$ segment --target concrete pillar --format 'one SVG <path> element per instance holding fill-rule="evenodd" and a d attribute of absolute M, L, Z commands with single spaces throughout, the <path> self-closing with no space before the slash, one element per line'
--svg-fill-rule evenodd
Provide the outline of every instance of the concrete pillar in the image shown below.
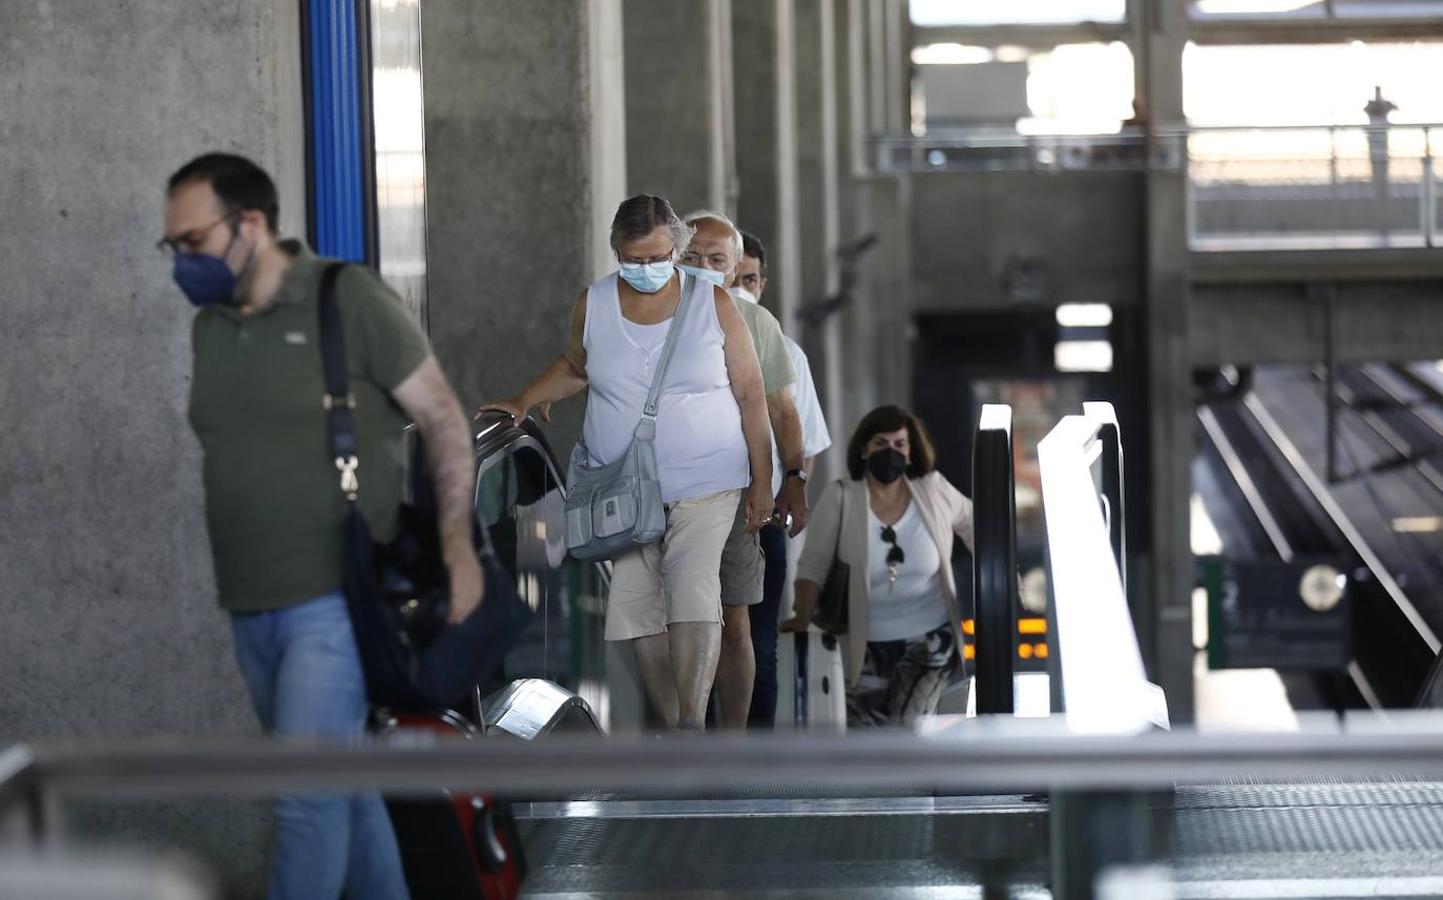
<path fill-rule="evenodd" d="M 907 0 L 863 0 L 865 7 L 862 13 L 866 23 L 865 34 L 868 92 L 867 102 L 869 131 L 874 134 L 903 131 L 910 126 L 911 35 Z"/>
<path fill-rule="evenodd" d="M 1190 287 L 1186 214 L 1187 174 L 1183 167 L 1153 166 L 1146 175 L 1146 252 L 1145 297 L 1147 350 L 1149 473 L 1146 508 L 1130 511 L 1130 516 L 1145 512 L 1151 547 L 1142 560 L 1141 585 L 1147 593 L 1136 606 L 1140 636 L 1150 672 L 1166 692 L 1173 722 L 1191 722 L 1194 712 L 1191 629 L 1192 562 L 1189 511 L 1195 423 L 1188 346 Z M 1130 12 L 1137 27 L 1132 44 L 1137 65 L 1137 93 L 1153 131 L 1185 125 L 1182 103 L 1182 53 L 1187 34 L 1186 4 L 1182 0 L 1148 3 L 1134 0 Z M 1150 156 L 1156 163 L 1166 148 L 1153 146 Z"/>
<path fill-rule="evenodd" d="M 306 215 L 298 4 L 289 0 L 244 0 L 219 6 L 141 0 L 120 4 L 6 4 L 1 57 L 0 200 L 12 225 L 0 240 L 0 270 L 7 276 L 6 309 L 0 340 L 0 586 L 0 746 L 22 740 L 155 734 L 253 733 L 259 730 L 236 667 L 228 619 L 217 606 L 203 510 L 199 450 L 187 420 L 193 310 L 170 280 L 170 262 L 149 246 L 162 233 L 165 178 L 202 151 L 225 150 L 251 156 L 278 180 L 284 233 L 304 236 Z M 265 819 L 254 804 L 67 805 L 68 824 L 96 839 L 138 845 L 167 844 L 193 853 L 219 872 L 228 896 L 259 895 L 265 863 Z"/>
<path fill-rule="evenodd" d="M 882 403 L 910 404 L 912 307 L 910 176 L 879 175 L 871 171 L 867 137 L 886 128 L 885 92 L 873 88 L 887 82 L 885 44 L 872 38 L 887 31 L 884 6 L 870 0 L 845 0 L 837 8 L 838 159 L 840 242 L 849 247 L 869 234 L 876 242 L 850 266 L 844 264 L 839 267 L 852 300 L 843 324 L 842 419 L 849 426 L 867 411 Z M 874 123 L 872 115 L 877 103 L 883 104 Z"/>
<path fill-rule="evenodd" d="M 701 0 L 679 3 L 674 0 L 624 0 L 625 91 L 626 97 L 628 193 L 653 193 L 668 197 L 681 214 L 703 206 L 732 212 L 735 202 L 736 183 L 732 107 L 731 0 Z"/>
<path fill-rule="evenodd" d="M 794 0 L 733 0 L 733 46 L 738 187 L 737 220 L 743 228 L 756 233 L 769 250 L 769 285 L 766 301 L 789 335 L 798 335 L 795 312 L 801 301 L 800 241 L 798 211 L 797 118 L 794 73 Z"/>
<path fill-rule="evenodd" d="M 621 0 L 427 0 L 423 14 L 431 337 L 439 360 L 466 404 L 512 395 L 564 348 L 572 303 L 585 285 L 615 265 L 607 246 L 608 222 L 625 194 L 625 134 Z M 578 399 L 557 405 L 549 431 L 563 460 L 579 432 L 583 408 Z"/>
<path fill-rule="evenodd" d="M 796 87 L 799 236 L 802 306 L 820 306 L 836 295 L 841 281 L 836 253 L 839 242 L 839 184 L 837 135 L 836 0 L 796 0 L 794 78 Z M 830 422 L 844 422 L 842 324 L 849 311 L 842 309 L 823 320 L 810 319 L 800 338 L 811 356 L 822 404 Z"/>
<path fill-rule="evenodd" d="M 886 65 L 884 79 L 887 94 L 886 123 L 889 131 L 904 132 L 910 128 L 911 118 L 911 85 L 912 75 L 911 52 L 912 43 L 909 4 L 908 0 L 885 0 L 885 51 Z"/>

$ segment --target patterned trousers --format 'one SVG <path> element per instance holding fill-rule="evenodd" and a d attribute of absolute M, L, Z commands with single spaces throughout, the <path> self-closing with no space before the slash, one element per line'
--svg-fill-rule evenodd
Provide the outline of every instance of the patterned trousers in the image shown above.
<path fill-rule="evenodd" d="M 944 625 L 921 636 L 903 640 L 868 642 L 858 683 L 846 692 L 848 727 L 912 726 L 918 718 L 935 712 L 957 657 L 956 641 L 951 625 Z"/>

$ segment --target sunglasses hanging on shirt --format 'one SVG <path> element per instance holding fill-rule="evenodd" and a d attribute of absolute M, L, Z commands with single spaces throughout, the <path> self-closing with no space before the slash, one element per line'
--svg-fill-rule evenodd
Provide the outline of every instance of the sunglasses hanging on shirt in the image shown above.
<path fill-rule="evenodd" d="M 905 562 L 905 554 L 902 548 L 898 545 L 895 529 L 891 526 L 883 526 L 880 533 L 882 540 L 890 545 L 886 558 L 889 580 L 893 585 L 897 581 L 898 571 L 898 566 Z"/>

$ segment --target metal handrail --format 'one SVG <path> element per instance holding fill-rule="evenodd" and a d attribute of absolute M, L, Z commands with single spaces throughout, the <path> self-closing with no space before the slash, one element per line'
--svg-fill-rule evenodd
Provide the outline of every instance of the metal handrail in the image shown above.
<path fill-rule="evenodd" d="M 1078 735 L 1045 720 L 978 719 L 972 727 L 926 739 L 901 731 L 850 734 L 846 739 L 808 733 L 663 739 L 559 735 L 538 742 L 397 738 L 343 746 L 262 739 L 98 741 L 35 751 L 34 779 L 46 796 L 60 799 L 122 797 L 259 797 L 300 790 L 354 790 L 374 787 L 393 794 L 424 794 L 447 788 L 526 796 L 605 790 L 639 791 L 657 796 L 698 796 L 708 792 L 799 783 L 819 789 L 867 790 L 899 785 L 961 791 L 1096 790 L 1143 789 L 1250 778 L 1367 777 L 1379 776 L 1443 779 L 1443 716 L 1431 711 L 1401 713 L 1384 726 L 1375 719 L 1333 720 L 1295 732 L 1204 733 L 1189 731 Z"/>
<path fill-rule="evenodd" d="M 1047 547 L 1049 599 L 1049 631 L 1053 636 L 1049 667 L 1054 712 L 1064 712 L 1068 728 L 1077 733 L 1136 733 L 1154 727 L 1167 727 L 1166 703 L 1160 689 L 1148 682 L 1125 591 L 1108 518 L 1122 517 L 1120 486 L 1117 498 L 1103 501 L 1090 469 L 1103 455 L 1103 434 L 1117 425 L 1110 404 L 1090 405 L 1085 415 L 1065 417 L 1038 445 Z"/>
<path fill-rule="evenodd" d="M 1012 436 L 1012 409 L 1006 404 L 985 404 L 981 410 L 974 440 L 973 469 L 973 492 L 974 532 L 973 565 L 975 615 L 976 707 L 977 714 L 1010 714 L 1014 712 L 1013 668 L 1015 655 L 1017 607 L 1015 481 Z"/>

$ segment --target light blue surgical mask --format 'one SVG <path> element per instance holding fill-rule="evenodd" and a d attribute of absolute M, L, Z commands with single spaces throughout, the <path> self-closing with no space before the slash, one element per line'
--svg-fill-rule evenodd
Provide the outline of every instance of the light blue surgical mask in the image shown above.
<path fill-rule="evenodd" d="M 683 271 L 689 273 L 701 280 L 712 284 L 718 287 L 723 287 L 726 279 L 726 273 L 719 272 L 710 269 L 682 264 L 678 267 Z"/>
<path fill-rule="evenodd" d="M 675 265 L 671 259 L 662 262 L 642 263 L 620 263 L 620 276 L 632 287 L 639 292 L 649 294 L 656 293 L 669 282 L 675 272 Z"/>

